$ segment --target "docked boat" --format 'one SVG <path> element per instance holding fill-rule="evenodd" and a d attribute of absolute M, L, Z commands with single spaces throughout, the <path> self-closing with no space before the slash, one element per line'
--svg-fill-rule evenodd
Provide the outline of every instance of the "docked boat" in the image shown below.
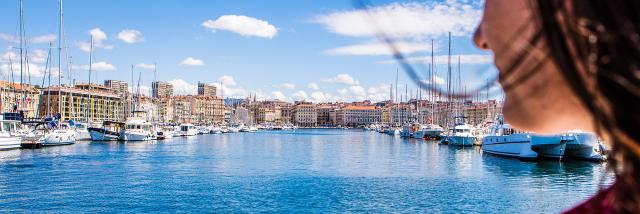
<path fill-rule="evenodd" d="M 417 131 L 417 130 L 420 125 L 421 124 L 415 123 L 411 124 L 407 123 L 408 124 L 403 125 L 402 129 L 400 133 L 400 136 L 404 138 L 409 138 L 413 137 L 414 132 Z"/>
<path fill-rule="evenodd" d="M 445 141 L 444 143 L 454 146 L 473 146 L 475 141 L 475 137 L 472 133 L 472 128 L 470 125 L 466 124 L 457 124 L 450 130 L 450 134 L 447 135 L 444 140 Z"/>
<path fill-rule="evenodd" d="M 121 132 L 122 128 L 124 127 L 124 123 L 112 121 L 104 121 L 102 125 L 102 127 L 91 127 L 87 128 L 89 134 L 92 141 L 114 141 L 119 139 Z"/>
<path fill-rule="evenodd" d="M 49 146 L 68 145 L 76 143 L 76 137 L 77 133 L 70 127 L 65 124 L 60 123 L 58 115 L 57 117 L 49 118 L 45 119 L 45 131 L 43 136 L 40 141 L 43 146 Z"/>
<path fill-rule="evenodd" d="M 76 141 L 76 133 L 74 130 L 70 129 L 54 129 L 47 133 L 45 133 L 45 136 L 41 139 L 42 146 L 50 146 L 67 145 L 74 144 Z"/>
<path fill-rule="evenodd" d="M 132 111 L 132 117 L 129 117 L 125 123 L 125 128 L 121 132 L 121 136 L 120 134 L 119 140 L 126 141 L 145 141 L 152 140 L 156 139 L 155 134 L 153 131 L 153 125 L 145 119 L 144 115 L 147 113 L 144 111 Z"/>
<path fill-rule="evenodd" d="M 425 125 L 421 125 L 414 135 L 414 138 L 420 138 L 435 139 L 439 139 L 441 138 L 444 131 L 442 127 L 436 124 L 427 124 Z"/>
<path fill-rule="evenodd" d="M 19 149 L 21 146 L 21 137 L 17 136 L 13 134 L 18 130 L 20 125 L 20 121 L 16 120 L 5 120 L 4 115 L 0 115 L 0 150 L 4 150 Z"/>
<path fill-rule="evenodd" d="M 531 146 L 533 150 L 543 157 L 557 159 L 561 159 L 565 157 L 590 160 L 602 160 L 605 158 L 603 154 L 603 147 L 595 134 L 579 131 L 571 131 L 562 134 L 548 135 L 532 135 Z"/>
<path fill-rule="evenodd" d="M 509 124 L 504 123 L 504 119 L 502 115 L 498 115 L 495 123 L 489 127 L 489 131 L 482 140 L 482 150 L 487 153 L 496 155 L 512 157 L 522 160 L 532 160 L 537 158 L 538 154 L 531 149 L 531 136 L 527 133 L 518 132 L 512 128 Z"/>
<path fill-rule="evenodd" d="M 389 127 L 385 129 L 384 132 L 386 134 L 394 136 L 399 136 L 401 133 L 400 129 L 396 127 Z"/>
<path fill-rule="evenodd" d="M 185 123 L 180 125 L 180 135 L 183 136 L 194 136 L 198 134 L 198 131 L 196 127 L 192 124 Z"/>

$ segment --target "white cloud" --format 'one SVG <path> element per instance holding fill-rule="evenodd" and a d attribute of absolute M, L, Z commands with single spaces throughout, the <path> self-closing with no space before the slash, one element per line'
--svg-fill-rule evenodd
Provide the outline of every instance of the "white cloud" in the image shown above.
<path fill-rule="evenodd" d="M 361 97 L 366 95 L 365 89 L 362 86 L 356 85 L 349 87 L 349 91 L 356 96 Z"/>
<path fill-rule="evenodd" d="M 390 99 L 390 85 L 382 84 L 381 85 L 367 88 L 367 99 L 374 101 L 381 101 Z"/>
<path fill-rule="evenodd" d="M 116 67 L 113 65 L 109 63 L 102 61 L 98 62 L 97 62 L 90 64 L 92 65 L 91 68 L 92 71 L 112 71 L 116 70 Z M 74 69 L 87 70 L 89 70 L 89 65 L 79 65 L 81 66 L 74 67 Z"/>
<path fill-rule="evenodd" d="M 37 50 L 32 51 L 30 55 L 29 55 L 32 62 L 39 63 L 45 63 L 47 59 L 48 54 L 46 51 L 39 49 L 35 49 Z M 15 60 L 15 58 L 12 58 L 12 60 Z"/>
<path fill-rule="evenodd" d="M 213 30 L 211 31 L 220 30 L 224 30 L 233 32 L 239 34 L 243 36 L 253 36 L 265 38 L 273 38 L 277 33 L 277 28 L 270 24 L 266 21 L 261 20 L 251 17 L 240 15 L 224 15 L 219 17 L 215 20 L 207 20 L 202 23 L 204 27 Z"/>
<path fill-rule="evenodd" d="M 179 95 L 193 95 L 197 94 L 197 85 L 193 84 L 191 84 L 182 79 L 176 79 L 168 81 L 168 83 L 172 84 L 173 88 L 174 94 Z"/>
<path fill-rule="evenodd" d="M 155 69 L 156 65 L 155 67 L 155 64 L 140 63 L 136 65 L 137 68 L 148 69 L 148 70 Z"/>
<path fill-rule="evenodd" d="M 295 89 L 295 84 L 289 83 L 283 83 L 282 85 L 281 83 L 281 88 L 289 90 L 291 90 Z"/>
<path fill-rule="evenodd" d="M 362 43 L 364 44 L 359 44 L 340 47 L 332 49 L 325 51 L 326 54 L 337 55 L 360 55 L 364 56 L 387 55 L 392 55 L 394 54 L 390 48 L 386 43 Z M 397 50 L 402 53 L 407 54 L 424 51 L 431 50 L 431 45 L 426 43 L 404 42 L 395 43 Z"/>
<path fill-rule="evenodd" d="M 272 92 L 272 97 L 275 99 L 286 101 L 287 99 L 287 97 L 280 91 L 276 91 Z"/>
<path fill-rule="evenodd" d="M 13 73 L 14 77 L 16 77 L 20 75 L 20 63 L 15 61 L 14 60 L 12 64 L 6 63 L 0 64 L 0 72 L 2 72 L 3 76 L 7 76 L 11 75 L 13 69 Z M 45 66 L 33 63 L 28 63 L 25 67 L 25 75 L 29 75 L 32 77 L 43 77 L 45 74 Z M 51 75 L 57 77 L 57 69 L 53 68 L 52 70 L 51 68 Z M 46 70 L 47 76 L 49 71 L 47 71 Z"/>
<path fill-rule="evenodd" d="M 13 51 L 7 51 L 0 57 L 0 61 L 5 62 L 9 62 L 10 60 L 15 62 L 16 60 L 19 61 L 19 57 L 17 53 Z"/>
<path fill-rule="evenodd" d="M 187 57 L 180 63 L 181 65 L 190 66 L 203 66 L 204 64 L 204 63 L 201 59 L 197 59 L 192 57 Z"/>
<path fill-rule="evenodd" d="M 341 99 L 332 95 L 331 94 L 320 91 L 314 91 L 316 92 L 312 92 L 310 96 L 310 101 L 315 102 L 328 102 L 341 101 Z"/>
<path fill-rule="evenodd" d="M 344 74 L 339 74 L 331 78 L 324 79 L 323 81 L 330 83 L 336 83 L 350 85 L 357 85 L 360 83 L 348 74 L 346 74 L 342 73 Z"/>
<path fill-rule="evenodd" d="M 144 39 L 142 34 L 140 31 L 133 29 L 124 29 L 117 34 L 117 38 L 122 41 L 126 43 L 135 43 L 139 42 L 144 41 Z"/>
<path fill-rule="evenodd" d="M 444 85 L 445 83 L 445 79 L 439 76 L 434 76 L 434 80 L 433 82 L 437 85 Z M 431 80 L 429 79 L 428 79 L 419 80 L 425 84 L 430 84 L 431 82 Z"/>
<path fill-rule="evenodd" d="M 306 92 L 301 90 L 298 91 L 292 94 L 292 96 L 294 99 L 299 101 L 300 100 L 304 100 L 308 99 L 308 96 Z"/>
<path fill-rule="evenodd" d="M 217 82 L 222 82 L 223 85 L 228 86 L 235 86 L 237 84 L 233 76 L 228 75 L 224 75 L 216 79 L 219 81 Z"/>
<path fill-rule="evenodd" d="M 53 34 L 46 34 L 44 35 L 36 36 L 32 38 L 31 37 L 31 42 L 34 43 L 46 43 L 53 42 L 57 40 L 57 36 Z"/>
<path fill-rule="evenodd" d="M 460 64 L 487 64 L 493 62 L 493 55 L 473 54 L 463 54 L 461 55 L 451 55 L 451 64 L 457 64 L 458 60 L 458 57 L 460 57 Z M 422 63 L 426 64 L 431 63 L 431 59 L 430 55 L 425 57 L 409 57 L 405 60 L 410 63 Z M 434 60 L 435 64 L 448 64 L 448 55 L 437 55 L 439 56 L 434 56 Z M 378 62 L 381 64 L 393 64 L 398 62 L 393 60 L 387 60 Z"/>
<path fill-rule="evenodd" d="M 142 85 L 140 85 L 139 88 L 139 93 L 142 95 L 147 96 L 151 96 L 151 87 Z M 130 85 L 127 90 L 131 93 L 138 93 L 138 87 L 132 88 Z M 135 89 L 136 91 L 133 90 Z"/>
<path fill-rule="evenodd" d="M 444 36 L 449 32 L 456 36 L 467 36 L 471 34 L 475 28 L 482 14 L 479 3 L 471 4 L 454 0 L 449 1 L 428 3 L 394 3 L 368 8 L 368 12 L 362 9 L 349 11 L 336 12 L 316 17 L 315 21 L 323 25 L 328 30 L 337 34 L 355 37 L 373 37 L 377 34 L 376 30 L 380 30 L 392 38 L 424 38 Z"/>
<path fill-rule="evenodd" d="M 312 82 L 308 84 L 307 87 L 313 90 L 319 90 L 319 85 L 317 83 L 313 82 Z"/>
<path fill-rule="evenodd" d="M 13 43 L 19 43 L 19 39 L 12 35 L 6 34 L 4 33 L 0 33 L 0 40 L 2 40 Z"/>
<path fill-rule="evenodd" d="M 108 50 L 113 49 L 113 45 L 104 44 L 104 43 L 108 38 L 105 32 L 103 31 L 99 28 L 94 28 L 88 31 L 89 34 L 93 40 L 93 46 L 94 50 L 97 48 L 107 49 Z M 86 52 L 90 52 L 91 46 L 91 42 L 89 41 L 79 41 L 81 42 L 77 42 L 77 46 L 83 51 Z"/>

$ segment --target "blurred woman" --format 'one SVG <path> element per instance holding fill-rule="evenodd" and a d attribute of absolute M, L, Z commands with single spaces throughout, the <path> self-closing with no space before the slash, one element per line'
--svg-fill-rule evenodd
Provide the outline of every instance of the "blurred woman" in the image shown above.
<path fill-rule="evenodd" d="M 601 191 L 588 200 L 567 212 L 572 213 L 640 213 L 640 0 L 616 0 L 596 1 L 574 0 L 486 0 L 483 18 L 474 36 L 474 41 L 478 47 L 494 52 L 495 63 L 500 73 L 499 81 L 505 91 L 506 96 L 503 110 L 507 121 L 518 128 L 543 133 L 555 133 L 577 128 L 598 133 L 610 147 L 609 163 L 615 174 L 615 183 L 610 187 Z"/>

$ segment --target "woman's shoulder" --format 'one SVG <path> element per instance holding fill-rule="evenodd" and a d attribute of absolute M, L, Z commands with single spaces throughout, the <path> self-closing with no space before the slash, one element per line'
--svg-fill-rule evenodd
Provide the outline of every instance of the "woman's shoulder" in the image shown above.
<path fill-rule="evenodd" d="M 615 184 L 605 189 L 601 190 L 594 196 L 583 202 L 577 206 L 565 211 L 563 213 L 568 214 L 581 213 L 579 214 L 586 213 L 614 213 L 613 204 L 612 199 L 613 201 L 613 190 L 616 185 Z"/>

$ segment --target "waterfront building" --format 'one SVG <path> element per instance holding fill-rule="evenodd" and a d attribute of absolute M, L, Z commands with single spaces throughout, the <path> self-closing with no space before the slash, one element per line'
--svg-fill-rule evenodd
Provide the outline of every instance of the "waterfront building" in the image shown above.
<path fill-rule="evenodd" d="M 38 109 L 38 117 L 44 117 L 60 114 L 62 120 L 89 121 L 106 121 L 104 120 L 120 121 L 124 118 L 122 114 L 124 106 L 122 98 L 115 93 L 109 88 L 96 84 L 78 84 L 73 87 L 59 86 L 51 86 L 42 90 L 40 98 L 40 106 Z"/>
<path fill-rule="evenodd" d="M 292 107 L 291 116 L 293 120 L 292 122 L 296 125 L 300 127 L 313 127 L 317 126 L 317 111 L 315 106 L 313 103 L 304 101 L 296 101 Z"/>
<path fill-rule="evenodd" d="M 173 118 L 173 109 L 172 107 L 173 103 L 173 99 L 170 97 L 162 97 L 164 98 L 159 98 L 155 101 L 157 108 L 157 121 L 165 123 L 171 122 Z"/>
<path fill-rule="evenodd" d="M 336 125 L 335 120 L 331 120 L 330 114 L 331 112 L 336 110 L 338 106 L 331 104 L 319 104 L 317 107 L 317 122 L 319 126 L 334 126 Z"/>
<path fill-rule="evenodd" d="M 36 117 L 39 103 L 40 90 L 33 86 L 26 84 L 12 83 L 5 81 L 0 81 L 0 112 L 18 112 L 22 111 L 25 117 Z"/>
<path fill-rule="evenodd" d="M 225 109 L 221 98 L 217 97 L 187 95 L 183 96 L 175 96 L 172 102 L 173 104 L 173 122 L 182 123 L 207 124 L 222 124 L 225 120 Z"/>
<path fill-rule="evenodd" d="M 230 123 L 237 124 L 250 124 L 251 122 L 250 114 L 249 109 L 246 108 L 242 106 L 237 106 L 233 108 L 230 108 Z"/>
<path fill-rule="evenodd" d="M 205 96 L 213 97 L 217 95 L 216 88 L 215 86 L 208 84 L 200 82 L 198 82 L 198 95 Z"/>
<path fill-rule="evenodd" d="M 490 100 L 486 102 L 473 102 L 469 101 L 465 103 L 464 108 L 464 116 L 466 117 L 465 121 L 469 124 L 476 126 L 484 122 L 493 121 L 496 117 L 501 111 L 501 107 L 500 107 L 499 103 L 494 100 Z"/>
<path fill-rule="evenodd" d="M 128 83 L 124 81 L 116 80 L 105 80 L 104 82 L 104 86 L 110 89 L 119 96 L 121 97 L 125 97 L 127 92 L 128 92 Z"/>
<path fill-rule="evenodd" d="M 350 105 L 337 110 L 336 115 L 336 120 L 338 125 L 345 126 L 355 127 L 359 126 L 363 126 L 376 123 L 380 123 L 382 120 L 382 110 L 372 105 Z"/>
<path fill-rule="evenodd" d="M 152 82 L 152 97 L 155 98 L 163 98 L 172 97 L 173 95 L 173 85 L 169 83 L 159 81 L 156 81 Z"/>

